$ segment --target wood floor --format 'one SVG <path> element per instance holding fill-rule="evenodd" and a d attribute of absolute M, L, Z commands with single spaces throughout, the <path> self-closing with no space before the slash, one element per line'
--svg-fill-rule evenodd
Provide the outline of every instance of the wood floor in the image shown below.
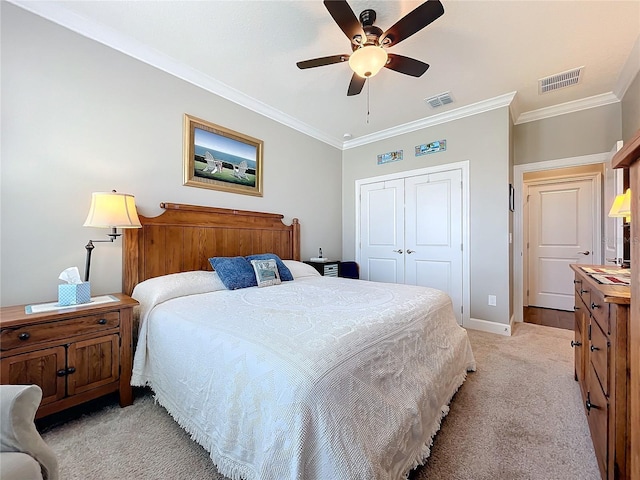
<path fill-rule="evenodd" d="M 574 330 L 574 312 L 535 307 L 524 307 L 523 312 L 523 319 L 525 323 L 529 323 L 565 329 L 570 330 Z"/>

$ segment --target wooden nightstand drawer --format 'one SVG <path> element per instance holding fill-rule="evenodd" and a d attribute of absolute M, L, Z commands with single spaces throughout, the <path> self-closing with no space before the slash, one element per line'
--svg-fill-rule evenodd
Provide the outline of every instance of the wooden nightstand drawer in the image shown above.
<path fill-rule="evenodd" d="M 40 343 L 65 339 L 74 336 L 83 335 L 115 328 L 119 327 L 119 311 L 114 311 L 96 315 L 90 315 L 63 320 L 31 325 L 23 326 L 15 328 L 4 328 L 0 333 L 1 351 L 5 351 L 17 348 Z"/>

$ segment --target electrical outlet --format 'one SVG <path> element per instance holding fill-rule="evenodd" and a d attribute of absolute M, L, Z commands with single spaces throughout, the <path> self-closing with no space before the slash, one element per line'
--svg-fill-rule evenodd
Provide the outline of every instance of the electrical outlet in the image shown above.
<path fill-rule="evenodd" d="M 488 305 L 491 306 L 496 306 L 496 295 L 489 295 L 488 298 Z"/>

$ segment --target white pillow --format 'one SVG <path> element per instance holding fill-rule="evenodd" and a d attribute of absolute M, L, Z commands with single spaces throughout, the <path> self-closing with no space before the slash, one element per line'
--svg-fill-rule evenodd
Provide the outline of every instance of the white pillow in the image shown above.
<path fill-rule="evenodd" d="M 321 276 L 319 272 L 313 267 L 305 263 L 293 260 L 283 260 L 284 264 L 288 267 L 292 274 L 294 279 L 303 277 L 316 276 Z"/>
<path fill-rule="evenodd" d="M 157 277 L 146 280 L 138 284 L 133 290 L 132 297 L 140 303 L 140 319 L 142 324 L 149 312 L 154 306 L 169 300 L 173 298 L 222 290 L 226 290 L 226 288 L 220 279 L 217 273 L 212 271 L 191 271 Z"/>

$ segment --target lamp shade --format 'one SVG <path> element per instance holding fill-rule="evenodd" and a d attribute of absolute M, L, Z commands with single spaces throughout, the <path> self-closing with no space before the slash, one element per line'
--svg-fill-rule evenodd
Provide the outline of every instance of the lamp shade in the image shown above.
<path fill-rule="evenodd" d="M 352 70 L 358 75 L 363 78 L 367 78 L 375 76 L 386 63 L 388 58 L 387 52 L 381 47 L 371 45 L 367 45 L 354 51 L 349 58 L 349 64 Z"/>
<path fill-rule="evenodd" d="M 621 206 L 624 201 L 624 194 L 620 194 L 616 196 L 608 214 L 609 217 L 624 217 L 624 215 L 620 214 L 620 208 Z"/>
<path fill-rule="evenodd" d="M 114 192 L 93 192 L 91 204 L 87 218 L 83 226 L 105 228 L 142 228 L 136 210 L 134 196 L 129 194 Z"/>
<path fill-rule="evenodd" d="M 619 212 L 621 216 L 630 217 L 631 215 L 631 189 L 627 189 L 623 197 L 622 203 L 621 203 L 619 208 Z"/>

